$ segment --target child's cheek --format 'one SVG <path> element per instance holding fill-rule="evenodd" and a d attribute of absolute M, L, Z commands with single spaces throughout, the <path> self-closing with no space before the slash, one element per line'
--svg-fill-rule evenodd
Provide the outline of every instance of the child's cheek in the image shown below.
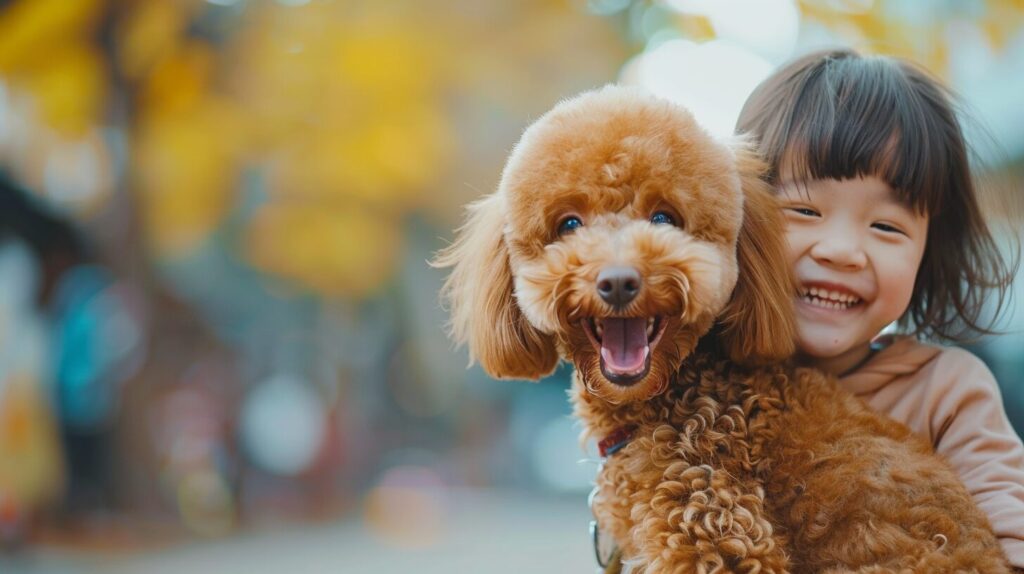
<path fill-rule="evenodd" d="M 802 238 L 795 225 L 787 221 L 786 228 L 787 260 L 789 262 L 790 272 L 793 273 L 795 272 L 796 263 L 799 258 L 801 250 L 800 246 Z"/>
<path fill-rule="evenodd" d="M 913 254 L 905 254 L 904 257 L 883 261 L 884 265 L 888 268 L 884 278 L 884 282 L 880 291 L 886 298 L 888 311 L 894 321 L 900 318 L 908 308 L 913 295 L 916 279 L 920 264 L 920 258 Z"/>

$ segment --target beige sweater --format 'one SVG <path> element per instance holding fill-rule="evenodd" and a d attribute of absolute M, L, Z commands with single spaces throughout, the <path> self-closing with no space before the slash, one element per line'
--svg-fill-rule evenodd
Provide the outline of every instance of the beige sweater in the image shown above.
<path fill-rule="evenodd" d="M 843 385 L 873 408 L 906 425 L 932 443 L 937 451 L 950 462 L 973 496 L 977 504 L 988 516 L 1013 567 L 1024 568 L 1024 446 L 1008 421 L 994 376 L 981 360 L 965 350 L 927 345 L 908 337 L 879 339 L 879 343 L 887 345 L 863 365 L 840 380 Z"/>

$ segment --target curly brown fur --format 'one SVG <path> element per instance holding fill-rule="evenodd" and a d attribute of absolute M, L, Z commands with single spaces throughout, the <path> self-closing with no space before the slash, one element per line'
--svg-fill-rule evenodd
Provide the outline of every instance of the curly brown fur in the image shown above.
<path fill-rule="evenodd" d="M 903 426 L 874 413 L 820 372 L 781 365 L 744 370 L 699 352 L 686 360 L 678 377 L 665 393 L 643 403 L 612 405 L 589 394 L 578 380 L 575 385 L 575 409 L 581 419 L 635 426 L 634 441 L 606 461 L 597 480 L 596 515 L 643 572 L 715 572 L 1008 572 L 1001 550 L 987 522 L 949 466 L 932 454 L 930 446 Z"/>
<path fill-rule="evenodd" d="M 792 285 L 785 269 L 782 221 L 772 195 L 760 177 L 764 166 L 741 140 L 730 146 L 712 140 L 682 108 L 628 89 L 609 87 L 563 102 L 528 129 L 510 157 L 497 192 L 471 207 L 471 217 L 454 244 L 439 256 L 437 265 L 454 268 L 444 289 L 452 308 L 453 331 L 492 376 L 535 379 L 551 372 L 560 356 L 575 364 L 573 403 L 588 436 L 602 438 L 623 427 L 635 428 L 633 441 L 602 466 L 594 508 L 602 527 L 614 537 L 633 573 L 717 572 L 1008 572 L 988 522 L 948 466 L 906 428 L 874 413 L 820 373 L 782 363 L 793 351 Z M 601 273 L 627 267 L 640 281 L 627 298 L 598 285 Z M 564 226 L 573 217 L 581 226 Z"/>

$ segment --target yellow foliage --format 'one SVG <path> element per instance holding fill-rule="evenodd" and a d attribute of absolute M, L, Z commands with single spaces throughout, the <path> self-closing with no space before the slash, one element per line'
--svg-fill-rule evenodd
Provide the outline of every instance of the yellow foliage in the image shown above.
<path fill-rule="evenodd" d="M 948 18 L 929 19 L 921 24 L 894 20 L 887 16 L 883 0 L 874 1 L 867 10 L 852 11 L 839 8 L 834 4 L 811 0 L 800 0 L 799 5 L 803 17 L 817 22 L 835 31 L 860 49 L 902 57 L 918 62 L 940 77 L 946 76 L 948 72 L 950 50 L 954 48 L 947 36 Z M 1016 36 L 1024 23 L 1024 5 L 1018 0 L 988 0 L 981 5 L 979 14 L 973 21 L 985 35 L 997 53 L 1005 48 L 1009 39 Z M 856 31 L 853 35 L 842 32 L 851 28 Z"/>
<path fill-rule="evenodd" d="M 424 186 L 437 178 L 449 158 L 453 144 L 449 126 L 437 110 L 422 105 L 412 104 L 389 115 L 378 116 L 347 126 L 330 123 L 320 129 L 312 129 L 303 136 L 281 142 L 285 149 L 271 176 L 271 190 L 275 195 L 330 202 L 340 197 L 358 200 L 397 212 L 408 212 L 416 206 L 417 198 Z"/>
<path fill-rule="evenodd" d="M 52 49 L 70 40 L 87 38 L 98 23 L 106 4 L 106 0 L 17 0 L 0 12 L 0 73 L 29 69 L 48 59 Z"/>
<path fill-rule="evenodd" d="M 246 230 L 244 248 L 246 258 L 255 266 L 265 271 L 294 281 L 314 291 L 330 296 L 363 296 L 380 287 L 392 274 L 398 261 L 402 234 L 398 221 L 392 216 L 364 209 L 354 205 L 332 206 L 314 202 L 273 202 L 263 207 L 253 218 Z"/>
<path fill-rule="evenodd" d="M 118 22 L 116 33 L 118 45 L 117 55 L 119 68 L 126 77 L 137 80 L 164 58 L 173 53 L 187 24 L 187 20 L 192 11 L 189 4 L 177 1 L 169 2 L 162 0 L 146 0 L 132 4 Z"/>
<path fill-rule="evenodd" d="M 282 157 L 283 166 L 275 172 L 275 192 L 302 195 L 349 195 L 376 203 L 383 202 L 409 210 L 416 192 L 433 182 L 450 157 L 453 139 L 439 100 L 441 80 L 438 72 L 435 41 L 414 23 L 372 18 L 349 21 L 335 5 L 313 3 L 299 7 L 266 6 L 254 13 L 249 28 L 239 37 L 230 67 L 232 92 L 251 119 L 256 146 L 270 157 Z"/>
<path fill-rule="evenodd" d="M 333 78 L 343 81 L 348 88 L 366 98 L 371 98 L 385 108 L 394 103 L 406 104 L 412 97 L 429 95 L 435 86 L 437 68 L 431 55 L 434 51 L 421 30 L 415 26 L 381 22 L 376 26 L 368 25 L 352 26 L 333 37 L 332 53 L 327 55 L 335 62 Z"/>
<path fill-rule="evenodd" d="M 81 137 L 98 123 L 107 101 L 108 81 L 106 66 L 97 49 L 84 42 L 67 45 L 51 52 L 49 59 L 33 69 L 22 74 L 20 85 L 32 95 L 38 116 L 43 123 L 67 135 Z"/>
<path fill-rule="evenodd" d="M 169 113 L 175 110 L 187 110 L 195 107 L 208 95 L 210 78 L 214 72 L 214 56 L 210 46 L 197 40 L 183 45 L 176 51 L 158 62 L 141 87 L 139 98 L 139 106 L 147 113 Z"/>
<path fill-rule="evenodd" d="M 562 81 L 535 83 L 536 72 L 555 73 L 548 65 L 553 50 L 564 44 L 600 46 L 618 41 L 608 26 L 608 37 L 595 40 L 577 26 L 580 8 L 567 0 L 544 0 L 500 11 L 513 20 L 505 30 L 491 30 L 479 25 L 490 16 L 444 14 L 443 9 L 409 0 L 395 4 L 372 0 L 316 1 L 296 6 L 275 2 L 246 2 L 238 11 L 195 0 L 17 0 L 0 12 L 0 71 L 16 92 L 25 87 L 45 123 L 65 132 L 92 132 L 103 123 L 111 79 L 97 45 L 100 18 L 111 15 L 117 69 L 128 92 L 116 101 L 130 104 L 131 188 L 138 196 L 147 242 L 158 258 L 178 258 L 201 246 L 237 206 L 241 169 L 255 169 L 265 177 L 268 201 L 246 230 L 245 256 L 263 270 L 286 277 L 325 294 L 359 296 L 380 285 L 392 272 L 402 240 L 401 222 L 405 213 L 442 201 L 425 195 L 448 174 L 457 144 L 447 105 L 465 94 L 465 77 L 504 98 L 493 107 L 523 109 L 517 101 L 547 101 L 564 92 Z M 187 34 L 194 18 L 231 14 L 231 28 L 213 28 L 219 43 Z M 613 74 L 614 64 L 595 75 L 595 62 L 606 61 L 593 53 L 573 64 L 587 77 Z M 691 22 L 698 30 L 710 27 L 703 20 Z M 515 84 L 519 92 L 492 87 Z M 46 160 L 53 149 L 33 155 Z"/>
<path fill-rule="evenodd" d="M 150 246 L 158 257 L 169 258 L 181 256 L 197 248 L 220 223 L 232 203 L 243 137 L 242 126 L 231 104 L 210 97 L 192 108 L 153 114 L 142 121 L 137 131 L 135 149 L 136 178 L 147 238 Z"/>

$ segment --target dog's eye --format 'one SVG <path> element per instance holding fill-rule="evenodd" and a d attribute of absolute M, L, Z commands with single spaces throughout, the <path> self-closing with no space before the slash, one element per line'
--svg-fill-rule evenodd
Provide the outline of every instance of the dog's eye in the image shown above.
<path fill-rule="evenodd" d="M 657 225 L 661 225 L 665 224 L 670 225 L 675 225 L 676 223 L 675 219 L 669 214 L 665 212 L 657 212 L 652 215 L 650 220 L 653 224 Z"/>
<path fill-rule="evenodd" d="M 583 222 L 579 217 L 573 216 L 569 216 L 562 220 L 558 227 L 558 235 L 561 236 L 570 233 L 583 226 Z"/>

